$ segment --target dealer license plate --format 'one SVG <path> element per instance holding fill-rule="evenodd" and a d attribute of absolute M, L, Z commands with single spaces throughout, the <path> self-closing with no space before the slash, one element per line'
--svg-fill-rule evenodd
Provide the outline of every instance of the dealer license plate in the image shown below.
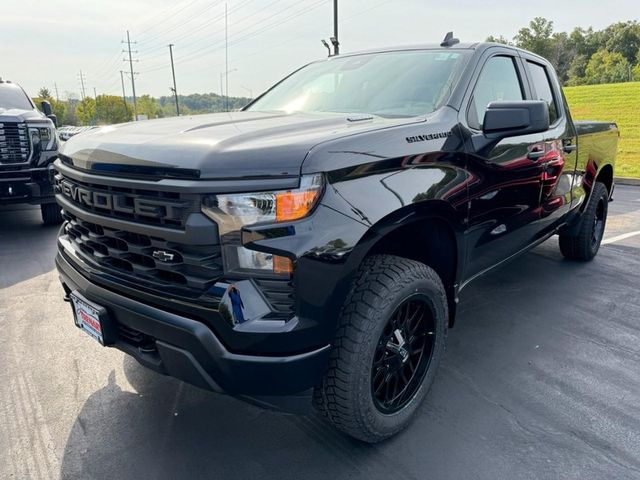
<path fill-rule="evenodd" d="M 99 311 L 103 308 L 82 298 L 72 292 L 70 295 L 73 303 L 75 320 L 77 326 L 103 345 L 104 345 L 103 331 L 100 319 Z"/>

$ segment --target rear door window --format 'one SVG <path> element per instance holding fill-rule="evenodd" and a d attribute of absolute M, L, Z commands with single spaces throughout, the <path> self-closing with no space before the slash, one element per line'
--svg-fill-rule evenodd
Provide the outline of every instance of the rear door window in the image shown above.
<path fill-rule="evenodd" d="M 530 61 L 527 61 L 528 66 L 531 79 L 537 100 L 538 99 L 546 102 L 548 106 L 550 124 L 553 124 L 559 117 L 557 105 L 547 70 L 544 66 Z"/>

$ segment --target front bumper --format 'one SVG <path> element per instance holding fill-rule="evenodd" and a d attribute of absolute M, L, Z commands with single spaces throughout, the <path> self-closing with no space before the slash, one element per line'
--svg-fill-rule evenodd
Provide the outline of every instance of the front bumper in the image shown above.
<path fill-rule="evenodd" d="M 38 205 L 44 203 L 54 203 L 55 199 L 52 185 L 49 178 L 49 172 L 47 167 L 36 167 L 38 168 L 15 169 L 0 169 L 0 204 L 13 204 L 26 203 Z"/>
<path fill-rule="evenodd" d="M 108 315 L 108 328 L 112 334 L 112 345 L 137 359 L 140 363 L 158 372 L 169 375 L 208 390 L 232 395 L 268 408 L 298 412 L 307 410 L 310 405 L 312 389 L 320 380 L 327 366 L 329 353 L 329 345 L 309 352 L 295 355 L 279 356 L 270 356 L 238 354 L 229 351 L 209 327 L 200 322 L 147 305 L 93 283 L 79 272 L 62 254 L 58 253 L 56 263 L 66 294 L 76 291 L 89 300 L 104 307 Z"/>

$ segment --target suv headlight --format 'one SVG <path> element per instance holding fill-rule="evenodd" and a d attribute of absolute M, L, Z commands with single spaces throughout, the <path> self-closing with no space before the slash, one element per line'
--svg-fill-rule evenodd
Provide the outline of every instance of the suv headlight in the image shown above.
<path fill-rule="evenodd" d="M 51 151 L 57 149 L 57 140 L 55 127 L 29 125 L 29 132 L 34 149 L 39 147 L 41 151 Z"/>
<path fill-rule="evenodd" d="M 217 223 L 222 245 L 223 260 L 226 272 L 236 272 L 259 271 L 263 273 L 289 274 L 291 270 L 290 259 L 244 248 L 241 239 L 241 231 L 243 227 L 263 223 L 287 222 L 303 218 L 311 212 L 320 198 L 324 184 L 322 174 L 302 175 L 299 188 L 284 191 L 213 195 L 204 197 L 202 205 L 203 213 Z"/>

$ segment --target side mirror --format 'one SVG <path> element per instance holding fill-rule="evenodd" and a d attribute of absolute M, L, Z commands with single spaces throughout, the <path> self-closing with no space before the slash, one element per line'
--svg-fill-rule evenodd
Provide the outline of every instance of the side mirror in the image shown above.
<path fill-rule="evenodd" d="M 48 117 L 50 115 L 52 115 L 52 110 L 50 102 L 49 102 L 45 100 L 41 102 L 41 109 L 44 114 Z"/>
<path fill-rule="evenodd" d="M 49 102 L 45 100 L 41 102 L 41 108 L 42 112 L 46 115 L 46 117 L 50 119 L 57 128 L 57 116 L 52 113 L 52 108 L 50 102 Z"/>
<path fill-rule="evenodd" d="M 485 113 L 483 125 L 483 132 L 486 137 L 494 139 L 544 132 L 549 129 L 549 117 L 548 104 L 544 101 L 526 101 L 513 101 L 505 102 L 501 101 L 493 102 L 489 104 Z"/>

